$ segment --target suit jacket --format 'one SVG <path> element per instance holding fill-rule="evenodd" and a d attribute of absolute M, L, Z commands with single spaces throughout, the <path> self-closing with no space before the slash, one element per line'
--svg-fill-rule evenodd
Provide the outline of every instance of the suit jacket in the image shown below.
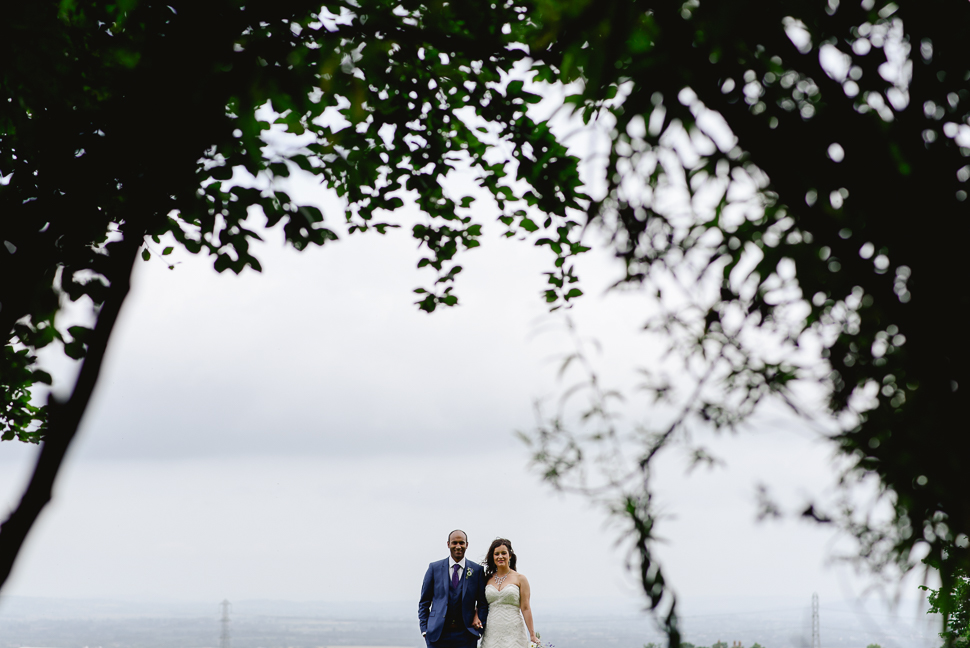
<path fill-rule="evenodd" d="M 430 563 L 423 581 L 418 608 L 418 615 L 421 632 L 425 633 L 428 641 L 433 642 L 439 639 L 443 630 L 448 603 L 451 578 L 449 572 L 449 558 Z M 488 604 L 485 598 L 485 585 L 484 570 L 482 566 L 466 558 L 466 567 L 459 585 L 462 589 L 461 616 L 467 631 L 479 638 L 482 632 L 472 627 L 472 623 L 477 605 L 478 615 L 484 627 L 487 618 Z"/>

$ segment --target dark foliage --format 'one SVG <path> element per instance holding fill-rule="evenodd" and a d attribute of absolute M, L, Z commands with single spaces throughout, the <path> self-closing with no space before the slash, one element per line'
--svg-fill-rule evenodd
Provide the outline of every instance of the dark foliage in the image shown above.
<path fill-rule="evenodd" d="M 610 396 L 593 380 L 585 421 L 595 429 L 572 427 L 561 415 L 543 423 L 534 435 L 536 462 L 550 481 L 607 499 L 629 531 L 644 587 L 655 609 L 670 592 L 650 551 L 656 522 L 650 486 L 651 463 L 664 448 L 682 443 L 697 462 L 711 459 L 690 435 L 699 428 L 736 429 L 768 398 L 781 399 L 807 416 L 823 418 L 800 407 L 800 384 L 821 385 L 827 396 L 830 419 L 840 428 L 830 439 L 850 466 L 843 476 L 845 486 L 875 475 L 895 515 L 884 523 L 855 508 L 849 495 L 836 511 L 810 504 L 804 516 L 844 527 L 859 540 L 859 557 L 877 570 L 892 563 L 906 571 L 914 566 L 913 552 L 928 551 L 949 588 L 956 566 L 966 564 L 970 516 L 965 474 L 970 452 L 960 382 L 968 362 L 964 333 L 969 296 L 957 286 L 966 273 L 963 249 L 970 233 L 966 202 L 970 149 L 970 49 L 970 5 L 938 2 L 789 2 L 693 0 L 682 3 L 608 0 L 570 4 L 548 19 L 550 45 L 541 55 L 554 79 L 584 78 L 569 101 L 585 120 L 597 120 L 607 128 L 612 142 L 606 174 L 609 190 L 589 210 L 589 221 L 604 228 L 627 268 L 627 282 L 647 286 L 662 312 L 647 328 L 663 335 L 684 365 L 678 381 L 649 374 L 648 387 L 665 408 L 635 431 L 624 432 L 611 415 Z M 607 468 L 595 485 L 588 478 L 597 456 Z M 675 618 L 667 617 L 672 646 L 677 643 Z"/>
<path fill-rule="evenodd" d="M 768 399 L 780 399 L 802 413 L 800 384 L 821 385 L 838 432 L 830 437 L 846 461 L 845 485 L 874 475 L 895 514 L 879 523 L 846 501 L 838 511 L 807 505 L 804 516 L 841 525 L 859 539 L 859 556 L 873 567 L 913 568 L 913 552 L 927 550 L 948 592 L 967 557 L 970 510 L 964 479 L 970 441 L 961 418 L 960 375 L 968 360 L 961 335 L 969 297 L 958 285 L 970 221 L 965 213 L 969 153 L 970 6 L 958 3 L 865 0 L 849 3 L 689 0 L 681 4 L 620 0 L 490 3 L 310 2 L 123 2 L 111 5 L 66 1 L 11 6 L 0 28 L 0 239 L 0 277 L 0 328 L 7 332 L 1 379 L 2 437 L 68 444 L 76 426 L 58 429 L 57 402 L 40 408 L 30 403 L 31 388 L 50 379 L 36 367 L 35 350 L 55 342 L 87 365 L 110 336 L 110 325 L 60 331 L 55 318 L 63 300 L 88 298 L 106 314 L 119 309 L 128 272 L 145 238 L 170 236 L 189 251 L 213 254 L 217 271 L 260 267 L 248 248 L 257 214 L 299 249 L 337 237 L 318 210 L 280 193 L 229 180 L 310 171 L 345 198 L 350 231 L 385 231 L 406 193 L 429 218 L 413 230 L 437 279 L 418 291 L 421 309 L 453 304 L 458 251 L 477 246 L 482 225 L 471 218 L 471 199 L 447 196 L 442 180 L 460 159 L 474 168 L 511 232 L 532 233 L 557 256 L 546 299 L 556 305 L 580 295 L 569 258 L 584 250 L 570 209 L 587 209 L 587 227 L 604 231 L 627 270 L 627 283 L 647 286 L 662 314 L 647 325 L 666 339 L 685 367 L 677 381 L 651 374 L 648 386 L 669 415 L 626 435 L 611 416 L 610 394 L 594 382 L 586 420 L 597 428 L 584 436 L 554 418 L 535 433 L 536 460 L 554 484 L 581 486 L 592 456 L 604 458 L 607 472 L 594 494 L 606 498 L 632 535 L 634 563 L 652 608 L 661 613 L 673 646 L 679 642 L 676 607 L 652 550 L 656 524 L 650 487 L 651 464 L 664 448 L 682 443 L 697 462 L 711 459 L 690 437 L 697 428 L 737 429 Z M 589 203 L 581 193 L 575 161 L 547 128 L 525 115 L 538 96 L 524 83 L 500 81 L 519 62 L 531 66 L 535 83 L 570 83 L 567 106 L 610 133 L 606 193 Z M 313 142 L 286 156 L 263 145 L 267 105 L 290 134 L 312 134 Z M 20 545 L 8 546 L 13 516 L 0 533 L 0 553 L 9 564 Z M 512 166 L 485 158 L 501 142 L 512 151 Z M 464 109 L 491 126 L 485 135 L 458 114 Z M 335 128 L 324 114 L 339 114 L 349 126 Z"/>
<path fill-rule="evenodd" d="M 950 588 L 942 587 L 936 590 L 931 590 L 925 586 L 921 586 L 922 590 L 929 592 L 927 599 L 930 605 L 927 614 L 940 614 L 945 619 L 943 631 L 939 634 L 945 641 L 947 645 L 960 646 L 966 646 L 970 641 L 970 579 L 965 571 L 958 570 Z"/>

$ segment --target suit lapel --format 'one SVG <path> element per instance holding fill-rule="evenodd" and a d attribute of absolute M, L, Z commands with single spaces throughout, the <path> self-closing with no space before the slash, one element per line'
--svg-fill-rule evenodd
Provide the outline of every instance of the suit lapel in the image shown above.
<path fill-rule="evenodd" d="M 450 578 L 448 573 L 450 561 L 447 558 L 440 562 L 440 572 L 442 575 L 442 579 L 441 581 L 445 586 L 444 591 L 447 598 L 450 586 Z"/>
<path fill-rule="evenodd" d="M 464 571 L 461 575 L 461 592 L 463 599 L 465 594 L 467 591 L 467 583 L 469 579 L 468 572 L 470 568 L 470 563 L 466 557 L 466 565 Z"/>

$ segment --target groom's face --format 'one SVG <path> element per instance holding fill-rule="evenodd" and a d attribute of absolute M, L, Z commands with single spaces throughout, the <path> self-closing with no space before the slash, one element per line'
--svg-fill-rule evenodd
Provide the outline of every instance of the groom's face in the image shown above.
<path fill-rule="evenodd" d="M 448 545 L 452 559 L 457 562 L 459 562 L 463 559 L 467 546 L 467 540 L 463 533 L 459 532 L 453 532 L 449 538 Z"/>

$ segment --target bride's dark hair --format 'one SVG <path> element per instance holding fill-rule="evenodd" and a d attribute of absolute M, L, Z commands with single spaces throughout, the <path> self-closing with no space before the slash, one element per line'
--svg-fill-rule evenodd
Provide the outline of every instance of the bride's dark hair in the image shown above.
<path fill-rule="evenodd" d="M 516 567 L 517 557 L 513 550 L 511 543 L 508 539 L 500 538 L 496 538 L 491 544 L 488 550 L 485 561 L 482 563 L 485 567 L 485 574 L 486 580 L 496 573 L 496 566 L 494 560 L 494 552 L 496 548 L 503 545 L 507 548 L 510 555 L 509 564 L 511 570 L 515 571 Z"/>

